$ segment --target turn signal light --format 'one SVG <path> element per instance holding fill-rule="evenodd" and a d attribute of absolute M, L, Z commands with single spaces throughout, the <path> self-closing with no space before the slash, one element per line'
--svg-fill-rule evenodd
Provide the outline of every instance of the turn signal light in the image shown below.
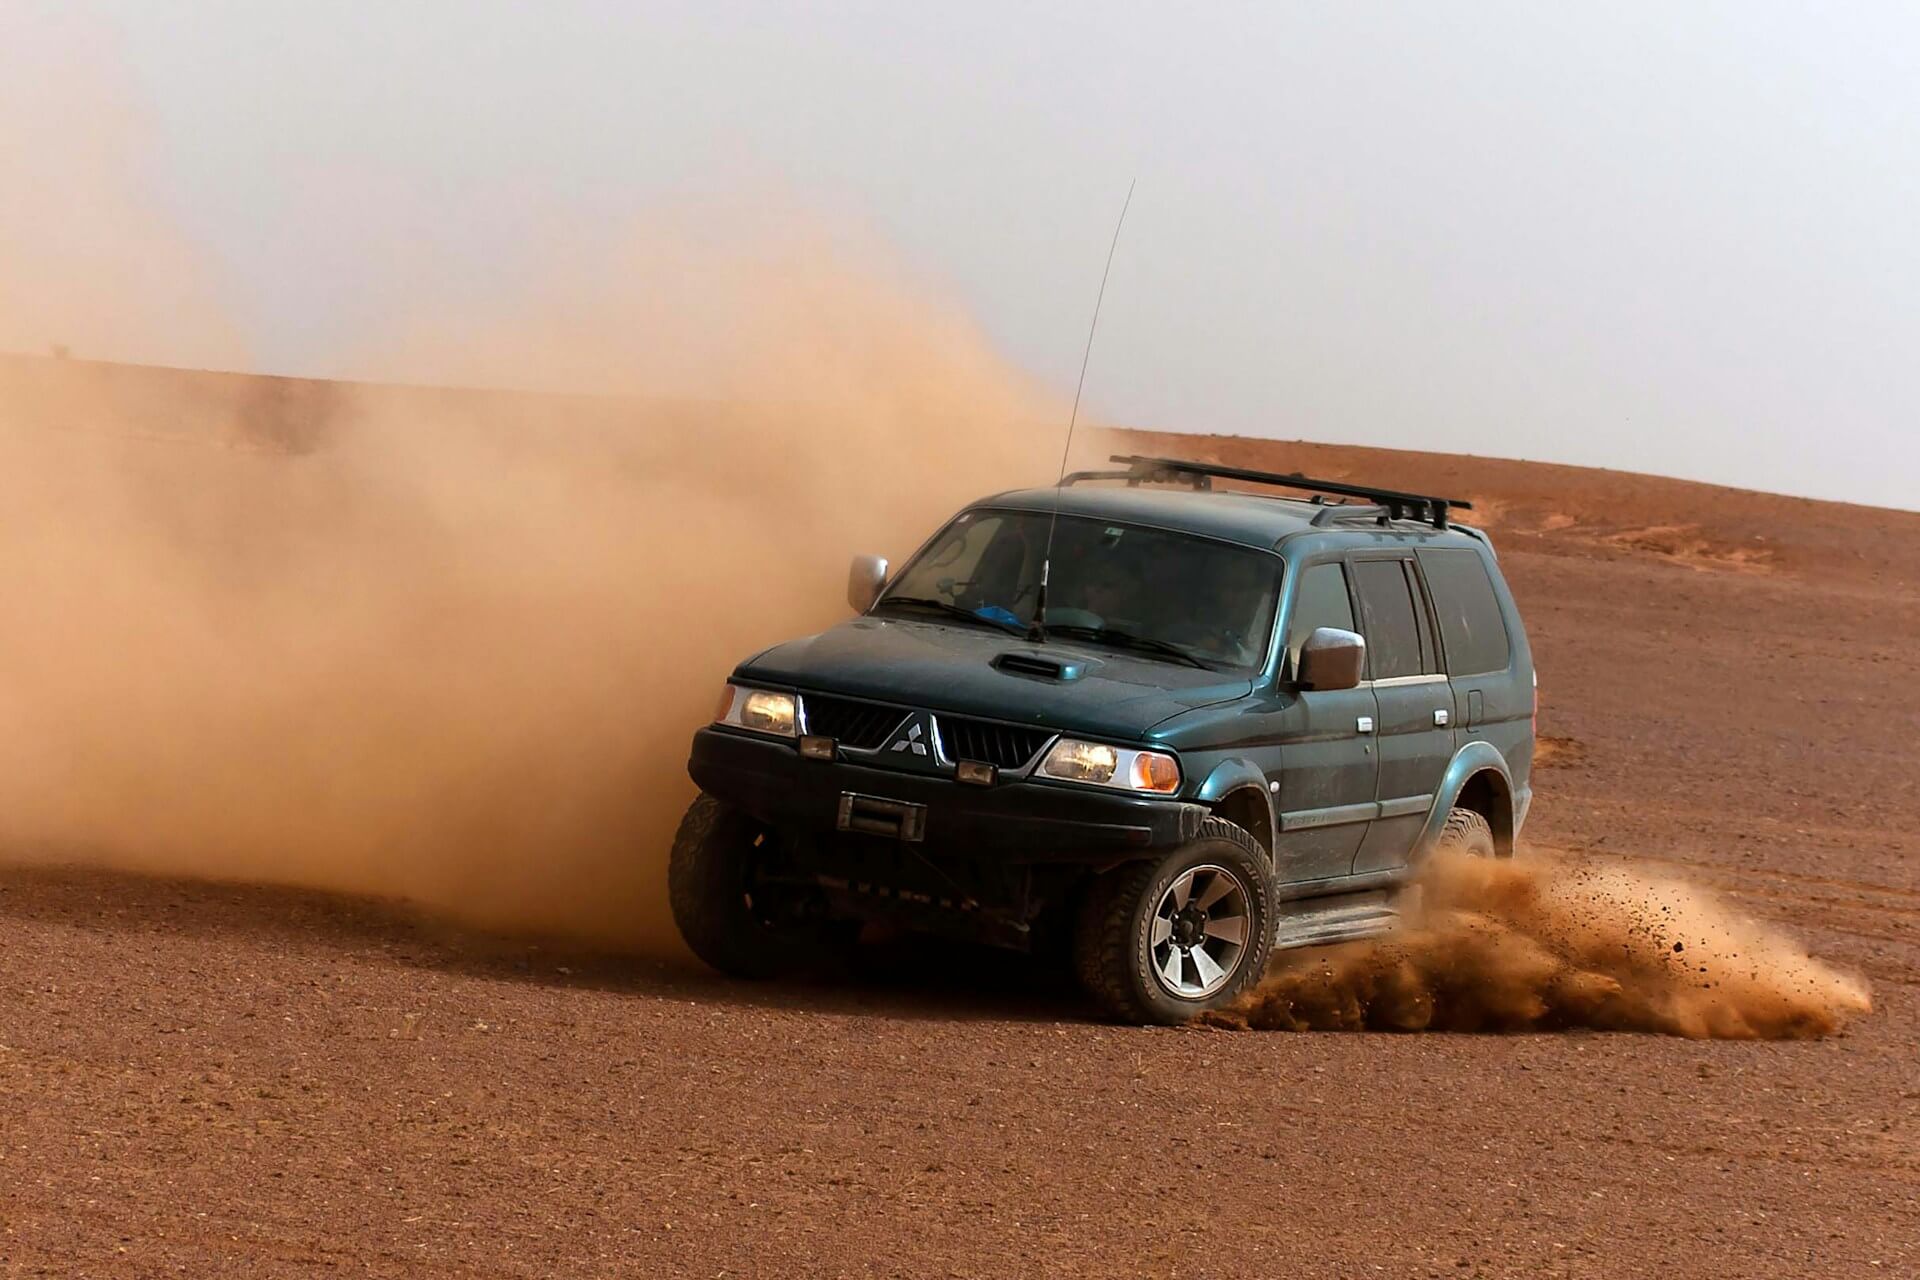
<path fill-rule="evenodd" d="M 1131 784 L 1135 790 L 1157 793 L 1171 793 L 1177 791 L 1180 785 L 1180 774 L 1178 766 L 1172 757 L 1159 753 L 1142 751 L 1132 761 Z"/>

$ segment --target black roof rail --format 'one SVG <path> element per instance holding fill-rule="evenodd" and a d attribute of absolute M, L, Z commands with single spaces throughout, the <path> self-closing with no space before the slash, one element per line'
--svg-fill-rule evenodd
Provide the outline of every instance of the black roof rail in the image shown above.
<path fill-rule="evenodd" d="M 1132 470 L 1079 470 L 1062 476 L 1058 483 L 1063 487 L 1090 480 L 1127 480 L 1131 483 L 1139 483 Z"/>
<path fill-rule="evenodd" d="M 1127 466 L 1126 472 L 1080 472 L 1066 478 L 1065 483 L 1098 478 L 1126 479 L 1130 483 L 1187 483 L 1197 490 L 1210 490 L 1215 478 L 1280 487 L 1308 493 L 1364 499 L 1382 510 L 1385 519 L 1413 518 L 1428 522 L 1438 529 L 1447 528 L 1450 508 L 1473 509 L 1469 501 L 1342 482 L 1321 480 L 1295 473 L 1280 474 L 1208 463 L 1132 455 L 1113 455 L 1110 461 Z"/>
<path fill-rule="evenodd" d="M 1312 502 L 1321 507 L 1310 523 L 1316 527 L 1345 522 L 1364 520 L 1388 521 L 1392 517 L 1385 507 L 1373 503 L 1350 503 L 1343 499 L 1339 502 L 1322 504 L 1322 500 L 1316 495 Z"/>

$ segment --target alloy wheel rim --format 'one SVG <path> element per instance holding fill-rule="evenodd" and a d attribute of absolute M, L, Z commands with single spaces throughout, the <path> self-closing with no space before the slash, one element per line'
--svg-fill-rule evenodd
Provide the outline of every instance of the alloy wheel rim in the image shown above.
<path fill-rule="evenodd" d="M 1204 999 L 1223 989 L 1238 970 L 1247 952 L 1251 925 L 1251 896 L 1238 873 L 1217 864 L 1205 864 L 1185 870 L 1173 879 L 1157 902 L 1149 927 L 1149 959 L 1156 981 L 1167 993 L 1186 1000 Z"/>

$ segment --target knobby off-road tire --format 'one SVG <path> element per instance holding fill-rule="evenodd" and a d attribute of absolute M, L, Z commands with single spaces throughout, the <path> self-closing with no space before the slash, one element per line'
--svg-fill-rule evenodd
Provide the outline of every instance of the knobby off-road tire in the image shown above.
<path fill-rule="evenodd" d="M 1160 858 L 1127 865 L 1104 874 L 1093 883 L 1082 905 L 1075 940 L 1075 966 L 1081 983 L 1107 1016 L 1130 1023 L 1176 1025 L 1237 998 L 1263 973 L 1271 947 L 1275 919 L 1271 861 L 1251 834 L 1224 819 L 1208 818 L 1193 841 Z M 1191 936 L 1199 917 L 1186 909 L 1219 892 L 1205 911 L 1237 912 L 1244 920 L 1241 943 L 1230 955 L 1218 934 L 1233 914 L 1209 915 L 1198 938 Z M 1199 946 L 1226 975 L 1215 981 L 1193 961 L 1192 946 Z M 1177 982 L 1168 981 L 1168 958 L 1178 948 Z M 1170 921 L 1166 909 L 1178 899 L 1184 876 L 1188 892 Z M 1233 882 L 1222 893 L 1222 874 Z M 1182 949 L 1181 936 L 1193 944 Z"/>
<path fill-rule="evenodd" d="M 815 926 L 781 922 L 765 901 L 756 903 L 752 894 L 752 873 L 771 832 L 752 817 L 703 793 L 691 804 L 678 829 L 668 864 L 669 901 L 674 920 L 685 942 L 699 959 L 725 975 L 749 979 L 765 979 L 817 967 L 836 958 L 838 934 L 823 922 Z"/>
<path fill-rule="evenodd" d="M 1455 807 L 1450 810 L 1435 845 L 1436 849 L 1454 849 L 1477 856 L 1492 858 L 1497 856 L 1498 849 L 1488 820 L 1476 810 Z"/>
<path fill-rule="evenodd" d="M 1433 855 L 1447 849 L 1478 857 L 1493 858 L 1498 856 L 1498 849 L 1488 820 L 1476 810 L 1454 807 L 1449 810 L 1441 831 L 1430 848 L 1415 861 L 1416 874 L 1398 890 L 1394 900 L 1399 919 L 1395 927 L 1405 927 L 1407 922 L 1424 918 L 1425 886 L 1418 871 Z"/>

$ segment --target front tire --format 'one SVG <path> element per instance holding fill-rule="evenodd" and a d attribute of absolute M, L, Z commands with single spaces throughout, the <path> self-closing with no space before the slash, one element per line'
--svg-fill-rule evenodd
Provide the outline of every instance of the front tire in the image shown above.
<path fill-rule="evenodd" d="M 1161 858 L 1123 866 L 1096 879 L 1082 906 L 1076 941 L 1076 966 L 1082 983 L 1108 1016 L 1131 1023 L 1177 1025 L 1236 999 L 1262 974 L 1271 948 L 1273 921 L 1271 861 L 1250 833 L 1220 818 L 1207 818 L 1197 838 Z"/>
<path fill-rule="evenodd" d="M 756 876 L 775 833 L 744 812 L 703 793 L 689 807 L 676 833 L 668 868 L 669 901 L 674 920 L 686 944 L 700 960 L 729 977 L 765 979 L 820 965 L 829 959 L 828 923 L 799 921 L 756 885 Z"/>

